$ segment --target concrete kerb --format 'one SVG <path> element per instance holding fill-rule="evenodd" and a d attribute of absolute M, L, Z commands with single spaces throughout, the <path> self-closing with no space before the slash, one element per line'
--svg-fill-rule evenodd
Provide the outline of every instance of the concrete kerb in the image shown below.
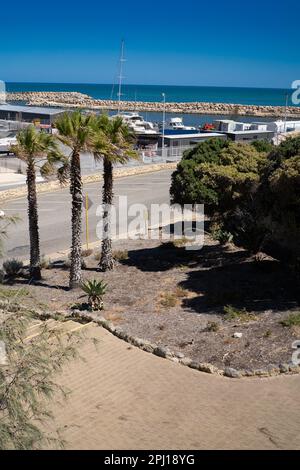
<path fill-rule="evenodd" d="M 175 169 L 178 163 L 165 163 L 149 165 L 146 165 L 128 168 L 118 168 L 114 170 L 114 178 L 117 179 L 125 177 L 140 175 L 159 171 Z M 19 187 L 6 190 L 0 193 L 0 204 L 4 203 L 4 202 L 20 198 L 27 195 L 27 188 L 25 184 Z M 48 181 L 50 182 L 38 183 L 37 186 L 37 193 L 43 193 L 55 191 L 62 189 L 67 186 L 62 185 L 57 181 Z M 103 181 L 102 173 L 99 172 L 92 175 L 87 175 L 82 177 L 83 184 L 98 182 Z"/>

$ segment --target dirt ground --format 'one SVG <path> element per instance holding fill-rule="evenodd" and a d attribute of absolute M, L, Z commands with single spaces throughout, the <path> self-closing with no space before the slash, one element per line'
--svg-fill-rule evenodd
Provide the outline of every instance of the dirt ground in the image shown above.
<path fill-rule="evenodd" d="M 271 364 L 290 363 L 292 354 L 292 343 L 300 337 L 300 326 L 284 326 L 280 323 L 291 314 L 300 311 L 299 303 L 300 297 L 299 284 L 292 274 L 275 260 L 267 259 L 257 262 L 243 250 L 230 246 L 225 247 L 207 237 L 204 249 L 191 251 L 177 244 L 141 240 L 117 242 L 113 246 L 117 260 L 114 272 L 102 273 L 97 271 L 99 253 L 95 250 L 90 256 L 84 258 L 86 266 L 83 272 L 85 279 L 104 279 L 108 286 L 104 301 L 105 309 L 98 313 L 119 325 L 131 334 L 154 342 L 202 362 L 208 362 L 220 367 L 229 366 L 234 368 L 255 369 Z M 43 281 L 29 286 L 26 277 L 20 277 L 11 284 L 0 286 L 0 297 L 13 298 L 16 292 L 22 304 L 56 312 L 84 307 L 85 299 L 81 290 L 68 291 L 68 270 L 62 261 L 57 261 L 48 269 L 43 269 Z"/>

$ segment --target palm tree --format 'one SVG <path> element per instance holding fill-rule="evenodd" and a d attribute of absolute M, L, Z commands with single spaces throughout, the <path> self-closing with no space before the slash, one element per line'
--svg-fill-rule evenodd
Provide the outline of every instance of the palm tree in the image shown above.
<path fill-rule="evenodd" d="M 103 195 L 102 199 L 103 207 L 103 231 L 101 256 L 98 268 L 102 271 L 107 271 L 113 269 L 114 263 L 112 250 L 111 227 L 111 206 L 113 202 L 113 163 L 119 163 L 124 164 L 131 158 L 137 158 L 137 154 L 133 149 L 133 145 L 135 141 L 135 137 L 130 129 L 119 116 L 113 119 L 109 119 L 108 115 L 100 115 L 96 122 L 97 127 L 100 134 L 95 144 L 94 154 L 96 159 L 103 158 Z"/>
<path fill-rule="evenodd" d="M 30 249 L 30 275 L 33 280 L 41 280 L 40 254 L 39 232 L 38 219 L 38 210 L 36 186 L 36 175 L 37 167 L 40 166 L 41 175 L 47 175 L 54 171 L 55 165 L 62 157 L 58 149 L 57 142 L 51 134 L 40 132 L 32 125 L 20 131 L 17 135 L 17 144 L 11 147 L 16 156 L 25 162 L 27 167 L 27 189 L 28 209 L 29 227 Z"/>
<path fill-rule="evenodd" d="M 72 229 L 71 262 L 69 284 L 70 289 L 78 287 L 82 284 L 81 261 L 82 205 L 83 200 L 82 193 L 82 185 L 81 168 L 80 153 L 84 151 L 94 151 L 95 131 L 94 116 L 90 115 L 85 115 L 78 111 L 71 113 L 65 113 L 54 122 L 58 132 L 57 139 L 72 150 L 69 159 L 70 190 L 72 201 L 72 219 L 71 217 Z"/>

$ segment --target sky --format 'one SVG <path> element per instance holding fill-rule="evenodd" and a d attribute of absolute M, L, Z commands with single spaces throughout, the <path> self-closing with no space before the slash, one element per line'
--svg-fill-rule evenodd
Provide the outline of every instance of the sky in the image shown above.
<path fill-rule="evenodd" d="M 300 0 L 286 0 L 280 3 L 268 0 L 237 1 L 201 0 L 155 0 L 145 1 L 137 0 L 109 1 L 75 0 L 25 1 L 15 0 L 11 2 L 1 2 L 0 11 L 1 38 L 0 45 L 0 80 L 23 82 L 111 83 L 116 81 L 121 40 L 125 40 L 126 61 L 124 65 L 124 83 L 133 84 L 227 86 L 289 88 L 294 80 L 300 79 L 300 47 L 299 32 Z"/>

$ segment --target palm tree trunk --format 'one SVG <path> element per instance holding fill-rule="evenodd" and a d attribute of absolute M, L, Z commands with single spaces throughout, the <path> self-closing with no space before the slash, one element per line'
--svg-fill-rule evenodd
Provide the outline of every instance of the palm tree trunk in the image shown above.
<path fill-rule="evenodd" d="M 112 249 L 111 230 L 111 210 L 113 199 L 113 167 L 111 162 L 108 157 L 104 157 L 104 168 L 103 177 L 104 181 L 103 188 L 103 204 L 104 208 L 103 219 L 103 232 L 102 245 L 101 258 L 99 264 L 99 270 L 104 271 L 112 270 L 114 266 Z"/>
<path fill-rule="evenodd" d="M 29 160 L 27 167 L 27 183 L 28 197 L 27 195 L 28 203 L 29 231 L 30 245 L 30 275 L 33 280 L 41 280 L 40 257 L 39 237 L 38 218 L 37 195 L 36 192 L 36 175 L 35 168 L 33 160 Z"/>
<path fill-rule="evenodd" d="M 70 289 L 79 287 L 82 281 L 81 264 L 81 243 L 82 221 L 82 181 L 81 176 L 80 153 L 75 150 L 72 154 L 71 160 L 70 177 L 70 191 L 72 199 L 72 220 L 71 218 L 72 229 L 71 264 L 70 271 L 69 285 Z"/>

